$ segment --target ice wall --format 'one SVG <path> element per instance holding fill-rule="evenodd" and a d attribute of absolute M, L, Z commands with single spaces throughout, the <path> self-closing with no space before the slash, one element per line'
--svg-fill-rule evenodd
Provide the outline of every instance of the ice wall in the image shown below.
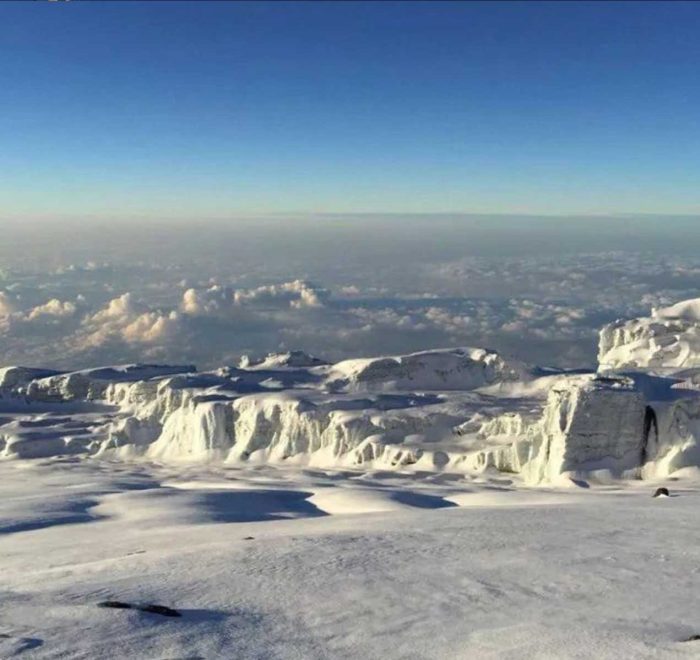
<path fill-rule="evenodd" d="M 542 432 L 544 440 L 542 474 L 543 478 L 551 480 L 562 474 L 603 470 L 619 475 L 639 467 L 643 459 L 644 437 L 644 426 L 646 403 L 644 396 L 631 383 L 613 379 L 608 380 L 592 379 L 589 383 L 572 387 L 555 388 L 550 392 L 542 421 Z"/>

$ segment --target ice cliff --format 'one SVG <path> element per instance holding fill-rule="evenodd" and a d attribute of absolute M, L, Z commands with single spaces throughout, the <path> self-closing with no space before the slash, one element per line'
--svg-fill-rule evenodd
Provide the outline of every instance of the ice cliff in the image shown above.
<path fill-rule="evenodd" d="M 9 459 L 64 454 L 172 462 L 272 463 L 370 469 L 430 470 L 475 473 L 489 470 L 517 474 L 528 484 L 577 483 L 579 479 L 650 478 L 668 475 L 680 468 L 700 465 L 700 375 L 680 353 L 691 352 L 689 337 L 696 331 L 698 304 L 697 300 L 654 312 L 650 318 L 612 324 L 601 331 L 601 368 L 598 374 L 537 369 L 484 349 L 464 348 L 427 351 L 407 355 L 349 360 L 332 364 L 298 351 L 239 361 L 239 365 L 198 373 L 193 366 L 130 365 L 63 373 L 18 367 L 0 368 L 0 456 Z"/>

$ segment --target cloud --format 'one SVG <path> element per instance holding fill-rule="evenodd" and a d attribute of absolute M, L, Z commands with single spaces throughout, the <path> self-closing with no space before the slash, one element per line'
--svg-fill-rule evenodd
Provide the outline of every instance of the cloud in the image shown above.
<path fill-rule="evenodd" d="M 166 313 L 150 310 L 142 304 L 135 303 L 133 294 L 127 292 L 109 301 L 105 307 L 84 319 L 79 333 L 85 346 L 98 346 L 111 342 L 120 340 L 130 344 L 136 344 L 162 342 L 178 334 L 180 315 L 174 310 Z"/>
<path fill-rule="evenodd" d="M 327 292 L 312 285 L 302 280 L 296 280 L 278 284 L 268 285 L 246 290 L 242 289 L 236 290 L 233 295 L 235 305 L 264 304 L 276 303 L 280 301 L 287 303 L 290 307 L 298 309 L 309 308 L 323 308 Z"/>
<path fill-rule="evenodd" d="M 0 317 L 7 317 L 11 315 L 15 310 L 15 306 L 13 302 L 8 295 L 4 292 L 0 290 Z"/>
<path fill-rule="evenodd" d="M 177 312 L 173 311 L 166 315 L 162 315 L 155 312 L 144 313 L 138 316 L 126 326 L 121 329 L 121 335 L 124 340 L 130 343 L 150 343 L 163 341 L 170 337 L 177 335 L 179 318 Z"/>
<path fill-rule="evenodd" d="M 281 347 L 298 348 L 333 359 L 364 355 L 403 352 L 441 346 L 483 345 L 540 363 L 576 366 L 591 365 L 595 359 L 596 329 L 615 318 L 645 315 L 652 306 L 665 306 L 680 299 L 697 297 L 700 286 L 700 267 L 693 257 L 611 253 L 531 256 L 502 258 L 470 257 L 434 263 L 397 259 L 390 263 L 378 259 L 363 269 L 348 270 L 343 259 L 318 269 L 311 259 L 303 262 L 308 274 L 275 260 L 208 259 L 178 260 L 169 252 L 160 260 L 106 262 L 96 256 L 72 261 L 88 265 L 60 268 L 55 264 L 33 271 L 5 271 L 0 294 L 0 362 L 69 367 L 156 359 L 212 367 L 234 361 L 241 353 L 263 354 Z"/>
<path fill-rule="evenodd" d="M 18 309 L 20 298 L 11 299 L 5 292 L 0 292 L 0 331 L 4 334 L 9 334 L 16 330 L 25 334 L 31 331 L 31 326 L 39 326 L 47 323 L 52 324 L 57 324 L 68 318 L 74 317 L 79 309 L 75 302 L 67 301 L 62 301 L 57 298 L 51 299 L 44 303 L 25 309 Z"/>
<path fill-rule="evenodd" d="M 218 310 L 218 303 L 208 298 L 205 293 L 194 288 L 189 288 L 184 292 L 180 306 L 181 311 L 186 314 L 193 315 L 206 315 Z"/>
<path fill-rule="evenodd" d="M 109 301 L 105 308 L 97 312 L 91 317 L 91 321 L 95 323 L 109 323 L 113 321 L 118 322 L 134 316 L 139 313 L 135 304 L 131 293 L 127 292 Z"/>
<path fill-rule="evenodd" d="M 351 297 L 355 297 L 361 294 L 360 288 L 355 285 L 347 285 L 345 286 L 341 286 L 338 291 L 341 295 Z"/>
<path fill-rule="evenodd" d="M 189 287 L 183 294 L 179 306 L 180 311 L 191 316 L 216 316 L 234 318 L 243 318 L 244 309 L 270 310 L 275 309 L 281 310 L 290 309 L 302 310 L 307 309 L 319 309 L 324 307 L 324 301 L 328 295 L 327 291 L 313 286 L 301 279 L 277 284 L 265 285 L 247 289 L 233 289 L 217 284 L 204 288 Z"/>
<path fill-rule="evenodd" d="M 206 288 L 189 288 L 183 293 L 179 308 L 182 313 L 192 316 L 202 316 L 225 315 L 230 316 L 234 314 L 234 292 L 227 288 L 217 284 L 214 284 Z"/>
<path fill-rule="evenodd" d="M 77 311 L 77 307 L 75 303 L 68 301 L 63 302 L 58 299 L 54 298 L 43 304 L 33 308 L 25 315 L 28 322 L 47 317 L 58 318 L 70 317 L 75 315 Z"/>
<path fill-rule="evenodd" d="M 363 330 L 373 329 L 377 327 L 388 328 L 395 328 L 405 330 L 423 330 L 425 326 L 420 319 L 420 315 L 409 313 L 403 313 L 395 309 L 387 307 L 379 309 L 375 309 L 359 307 L 349 309 L 349 313 L 353 315 L 363 323 Z"/>

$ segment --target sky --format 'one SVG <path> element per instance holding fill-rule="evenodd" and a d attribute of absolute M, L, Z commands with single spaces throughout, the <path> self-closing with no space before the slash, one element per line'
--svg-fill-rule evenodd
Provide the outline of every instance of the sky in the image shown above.
<path fill-rule="evenodd" d="M 134 2 L 6 3 L 0 3 L 0 364 L 71 368 L 146 361 L 197 364 L 201 369 L 236 363 L 243 356 L 298 348 L 330 360 L 460 346 L 483 346 L 539 365 L 595 367 L 599 328 L 616 319 L 648 315 L 651 308 L 698 296 L 700 289 L 700 166 L 700 3 L 400 2 L 323 3 L 285 2 Z"/>
<path fill-rule="evenodd" d="M 0 222 L 87 217 L 91 218 L 200 219 L 262 214 L 355 213 L 699 214 L 698 189 L 700 181 L 700 4 L 683 2 L 313 3 L 298 2 L 16 3 L 0 3 Z"/>

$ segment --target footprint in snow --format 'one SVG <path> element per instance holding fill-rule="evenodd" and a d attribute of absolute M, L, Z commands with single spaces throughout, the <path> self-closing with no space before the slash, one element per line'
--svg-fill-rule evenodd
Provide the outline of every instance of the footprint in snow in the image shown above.
<path fill-rule="evenodd" d="M 38 648 L 44 644 L 43 640 L 39 638 L 23 637 L 18 637 L 5 633 L 0 633 L 0 657 L 4 658 L 20 654 L 26 651 Z"/>

